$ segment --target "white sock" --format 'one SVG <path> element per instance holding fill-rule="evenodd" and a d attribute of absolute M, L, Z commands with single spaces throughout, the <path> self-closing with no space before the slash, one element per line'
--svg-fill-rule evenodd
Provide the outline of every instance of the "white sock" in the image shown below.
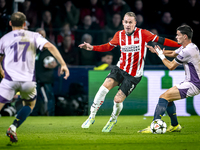
<path fill-rule="evenodd" d="M 120 113 L 123 108 L 123 101 L 122 103 L 118 103 L 114 102 L 113 111 L 110 119 L 111 121 L 116 120 L 117 120 L 118 117 Z"/>
<path fill-rule="evenodd" d="M 16 132 L 16 126 L 12 124 L 13 125 L 10 125 L 11 130 L 15 132 Z"/>
<path fill-rule="evenodd" d="M 95 96 L 93 103 L 90 109 L 90 116 L 88 117 L 95 118 L 95 116 L 99 108 L 103 103 L 105 99 L 105 97 L 109 91 L 107 88 L 102 85 L 99 89 Z"/>

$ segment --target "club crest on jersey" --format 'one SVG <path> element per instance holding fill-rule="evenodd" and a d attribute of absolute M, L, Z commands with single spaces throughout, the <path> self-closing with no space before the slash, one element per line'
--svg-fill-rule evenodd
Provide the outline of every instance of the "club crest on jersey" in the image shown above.
<path fill-rule="evenodd" d="M 139 38 L 134 38 L 134 41 L 139 41 Z"/>
<path fill-rule="evenodd" d="M 138 44 L 136 45 L 129 45 L 121 46 L 121 51 L 124 52 L 136 52 L 140 51 L 140 45 Z"/>

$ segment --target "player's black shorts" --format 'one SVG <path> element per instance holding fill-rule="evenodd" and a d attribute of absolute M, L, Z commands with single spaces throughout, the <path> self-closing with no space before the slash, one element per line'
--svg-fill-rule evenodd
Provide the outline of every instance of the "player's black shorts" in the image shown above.
<path fill-rule="evenodd" d="M 111 71 L 108 75 L 107 78 L 111 78 L 118 82 L 119 82 L 119 89 L 117 90 L 121 89 L 122 91 L 126 96 L 126 97 L 134 90 L 136 86 L 140 81 L 142 77 L 143 76 L 139 77 L 134 77 L 129 74 L 126 72 L 120 69 L 119 67 L 115 66 L 114 66 Z"/>

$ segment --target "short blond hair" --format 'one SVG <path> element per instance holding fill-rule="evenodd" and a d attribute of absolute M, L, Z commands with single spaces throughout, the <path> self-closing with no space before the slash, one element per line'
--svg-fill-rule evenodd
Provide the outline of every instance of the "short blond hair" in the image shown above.
<path fill-rule="evenodd" d="M 127 12 L 125 15 L 132 17 L 134 17 L 136 21 L 136 17 L 136 16 L 134 12 Z"/>

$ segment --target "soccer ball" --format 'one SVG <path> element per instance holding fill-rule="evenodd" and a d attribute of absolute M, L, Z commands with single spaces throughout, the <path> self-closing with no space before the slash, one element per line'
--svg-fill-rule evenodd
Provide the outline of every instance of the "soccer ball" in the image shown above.
<path fill-rule="evenodd" d="M 166 131 L 167 126 L 165 122 L 164 121 L 160 119 L 157 119 L 153 121 L 150 126 L 151 130 L 152 133 L 157 134 L 164 134 Z"/>
<path fill-rule="evenodd" d="M 54 61 L 55 61 L 54 57 L 50 56 L 46 56 L 48 57 L 45 57 L 43 61 L 44 65 L 48 65 Z"/>

